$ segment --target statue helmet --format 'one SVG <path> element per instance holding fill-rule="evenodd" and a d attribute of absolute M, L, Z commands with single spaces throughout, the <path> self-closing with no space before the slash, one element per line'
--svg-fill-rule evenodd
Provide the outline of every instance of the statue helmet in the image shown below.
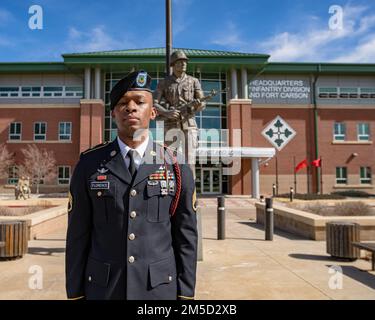
<path fill-rule="evenodd" d="M 183 60 L 187 61 L 189 60 L 186 55 L 182 50 L 179 50 L 175 51 L 171 54 L 170 65 L 173 66 L 175 62 L 179 60 Z"/>

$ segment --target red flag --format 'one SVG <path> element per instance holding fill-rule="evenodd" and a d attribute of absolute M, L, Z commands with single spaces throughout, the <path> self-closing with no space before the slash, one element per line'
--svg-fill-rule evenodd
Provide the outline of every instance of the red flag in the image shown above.
<path fill-rule="evenodd" d="M 295 172 L 297 172 L 301 169 L 306 168 L 308 165 L 308 163 L 306 159 L 305 159 L 299 163 L 295 168 Z"/>
<path fill-rule="evenodd" d="M 313 161 L 312 161 L 311 165 L 315 167 L 321 167 L 321 158 L 317 159 Z"/>

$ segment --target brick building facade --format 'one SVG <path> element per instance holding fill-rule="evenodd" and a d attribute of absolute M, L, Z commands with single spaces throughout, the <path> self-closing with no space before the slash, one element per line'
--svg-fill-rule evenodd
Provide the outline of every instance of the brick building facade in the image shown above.
<path fill-rule="evenodd" d="M 210 163 L 197 163 L 197 192 L 208 194 L 253 194 L 253 165 L 259 166 L 260 193 L 272 193 L 272 184 L 277 184 L 279 194 L 288 192 L 290 187 L 295 187 L 294 174 L 295 164 L 305 159 L 309 163 L 318 158 L 322 159 L 322 168 L 311 167 L 302 169 L 297 174 L 297 192 L 329 192 L 352 189 L 375 193 L 372 175 L 374 168 L 375 149 L 373 142 L 375 123 L 375 64 L 281 63 L 270 63 L 268 55 L 247 54 L 232 52 L 184 49 L 189 58 L 188 73 L 199 78 L 206 93 L 215 88 L 219 93 L 196 118 L 201 130 L 210 129 L 228 130 L 228 136 L 209 142 L 212 147 L 233 146 L 233 129 L 241 129 L 240 146 L 250 148 L 275 148 L 275 157 L 261 158 L 255 163 L 251 157 L 245 157 L 241 160 L 241 171 L 235 176 L 223 176 L 223 165 Z M 63 62 L 47 63 L 0 63 L 0 139 L 15 156 L 15 166 L 9 169 L 9 175 L 1 181 L 3 185 L 17 182 L 17 165 L 23 162 L 21 149 L 31 143 L 54 152 L 57 163 L 57 181 L 44 184 L 44 191 L 66 191 L 75 163 L 82 151 L 104 141 L 112 140 L 117 130 L 110 116 L 109 103 L 109 93 L 112 87 L 120 78 L 133 69 L 144 68 L 153 76 L 153 89 L 164 75 L 164 49 L 140 49 L 63 55 Z M 208 142 L 201 139 L 200 144 Z"/>

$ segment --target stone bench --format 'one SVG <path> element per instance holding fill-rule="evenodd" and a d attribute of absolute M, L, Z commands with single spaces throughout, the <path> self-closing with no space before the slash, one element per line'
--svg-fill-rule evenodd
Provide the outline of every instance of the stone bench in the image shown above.
<path fill-rule="evenodd" d="M 375 271 L 375 243 L 357 242 L 353 242 L 352 245 L 357 248 L 360 249 L 368 251 L 372 253 L 372 271 Z"/>

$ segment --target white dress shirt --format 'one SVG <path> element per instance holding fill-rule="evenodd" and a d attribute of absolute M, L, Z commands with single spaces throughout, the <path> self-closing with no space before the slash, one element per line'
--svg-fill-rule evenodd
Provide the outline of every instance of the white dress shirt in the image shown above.
<path fill-rule="evenodd" d="M 147 136 L 147 138 L 136 148 L 132 150 L 136 151 L 134 153 L 134 160 L 136 168 L 137 169 L 138 169 L 142 161 L 146 149 L 149 142 L 149 136 Z M 126 167 L 129 168 L 130 160 L 127 156 L 128 151 L 132 149 L 127 145 L 118 137 L 117 138 L 121 153 L 124 159 Z"/>

